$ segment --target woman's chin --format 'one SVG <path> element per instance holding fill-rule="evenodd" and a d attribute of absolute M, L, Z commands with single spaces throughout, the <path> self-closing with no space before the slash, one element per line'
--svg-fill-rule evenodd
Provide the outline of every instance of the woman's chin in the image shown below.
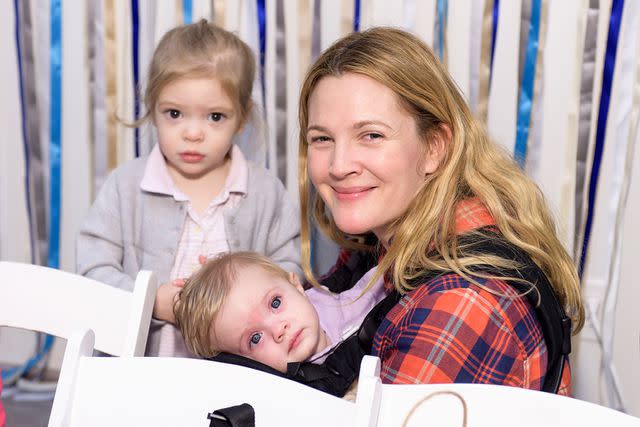
<path fill-rule="evenodd" d="M 366 224 L 361 221 L 347 220 L 339 221 L 334 218 L 337 227 L 343 232 L 347 234 L 354 235 L 358 235 L 365 234 L 371 231 L 371 227 L 367 224 Z"/>

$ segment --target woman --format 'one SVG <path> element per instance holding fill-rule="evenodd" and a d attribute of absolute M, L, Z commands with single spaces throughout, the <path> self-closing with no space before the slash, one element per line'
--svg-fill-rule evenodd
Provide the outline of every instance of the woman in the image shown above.
<path fill-rule="evenodd" d="M 302 260 L 306 278 L 317 285 L 310 268 L 310 216 L 322 231 L 343 248 L 337 266 L 323 282 L 337 292 L 346 272 L 360 272 L 372 253 L 379 263 L 372 282 L 384 273 L 386 288 L 403 296 L 387 314 L 375 333 L 371 353 L 382 360 L 381 379 L 387 383 L 480 382 L 542 390 L 547 370 L 547 348 L 535 305 L 526 294 L 539 291 L 541 281 L 548 282 L 561 306 L 573 322 L 575 333 L 583 326 L 584 316 L 575 266 L 556 236 L 554 224 L 540 191 L 507 154 L 490 142 L 484 128 L 473 116 L 449 75 L 425 43 L 403 30 L 378 28 L 346 36 L 325 51 L 308 72 L 301 92 L 299 169 L 302 222 Z M 558 393 L 568 394 L 570 385 L 568 358 L 560 361 Z M 532 276 L 520 274 L 524 270 L 538 272 Z"/>

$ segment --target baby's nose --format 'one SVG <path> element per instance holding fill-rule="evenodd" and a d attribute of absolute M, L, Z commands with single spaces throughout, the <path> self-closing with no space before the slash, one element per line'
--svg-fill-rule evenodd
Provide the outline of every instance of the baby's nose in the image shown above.
<path fill-rule="evenodd" d="M 274 337 L 275 341 L 279 343 L 283 341 L 286 335 L 289 328 L 289 324 L 285 321 L 280 321 L 276 326 L 274 330 Z"/>

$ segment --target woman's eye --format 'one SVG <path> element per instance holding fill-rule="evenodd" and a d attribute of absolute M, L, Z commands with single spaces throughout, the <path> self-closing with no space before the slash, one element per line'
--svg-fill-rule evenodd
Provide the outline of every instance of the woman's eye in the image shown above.
<path fill-rule="evenodd" d="M 171 109 L 170 108 L 167 112 L 168 116 L 173 119 L 176 119 L 181 117 L 181 114 L 179 110 Z"/>
<path fill-rule="evenodd" d="M 382 135 L 378 133 L 373 132 L 365 135 L 366 138 L 370 140 L 373 140 L 378 139 L 383 137 Z"/>
<path fill-rule="evenodd" d="M 259 344 L 262 334 L 260 333 L 255 333 L 251 335 L 250 340 L 250 346 L 253 346 Z"/>
<path fill-rule="evenodd" d="M 315 136 L 310 138 L 310 143 L 322 143 L 326 142 L 330 140 L 330 138 L 326 136 Z"/>
<path fill-rule="evenodd" d="M 211 113 L 209 116 L 209 120 L 216 122 L 218 122 L 222 120 L 224 116 L 222 113 Z"/>
<path fill-rule="evenodd" d="M 276 309 L 280 307 L 281 303 L 281 298 L 279 297 L 275 297 L 271 302 L 271 307 L 274 309 Z"/>

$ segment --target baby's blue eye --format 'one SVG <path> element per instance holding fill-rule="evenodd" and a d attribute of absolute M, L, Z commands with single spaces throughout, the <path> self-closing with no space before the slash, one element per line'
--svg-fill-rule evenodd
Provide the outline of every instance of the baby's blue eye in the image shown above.
<path fill-rule="evenodd" d="M 252 345 L 256 345 L 260 342 L 262 334 L 260 333 L 255 333 L 251 336 L 250 341 L 250 342 Z"/>
<path fill-rule="evenodd" d="M 271 302 L 271 306 L 273 309 L 277 309 L 281 305 L 281 301 L 280 297 L 275 297 Z"/>

